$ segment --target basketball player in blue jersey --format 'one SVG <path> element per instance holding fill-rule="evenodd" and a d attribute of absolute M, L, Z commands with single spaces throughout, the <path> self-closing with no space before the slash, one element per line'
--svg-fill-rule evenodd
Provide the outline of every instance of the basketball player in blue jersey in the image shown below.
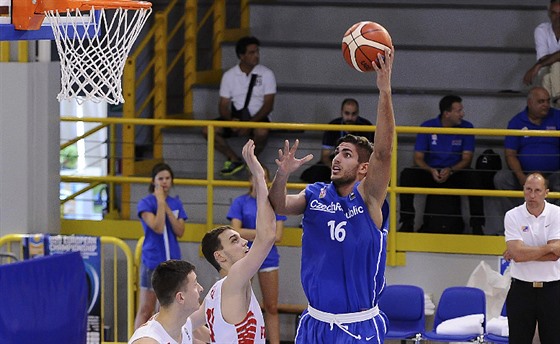
<path fill-rule="evenodd" d="M 394 50 L 386 50 L 385 58 L 379 57 L 380 67 L 374 64 L 379 92 L 378 108 L 374 146 L 366 138 L 348 135 L 339 140 L 332 163 L 331 183 L 318 182 L 310 185 L 297 195 L 287 195 L 286 186 L 289 175 L 312 158 L 312 154 L 298 160 L 295 156 L 299 143 L 297 139 L 292 147 L 286 142 L 276 161 L 278 168 L 269 193 L 269 198 L 276 212 L 283 215 L 304 214 L 303 221 L 301 280 L 309 305 L 302 315 L 294 342 L 302 344 L 317 343 L 383 343 L 388 324 L 387 317 L 378 309 L 378 301 L 385 284 L 386 243 L 388 227 L 388 205 L 386 201 L 387 188 L 390 178 L 390 167 L 395 126 L 391 91 L 391 74 Z"/>

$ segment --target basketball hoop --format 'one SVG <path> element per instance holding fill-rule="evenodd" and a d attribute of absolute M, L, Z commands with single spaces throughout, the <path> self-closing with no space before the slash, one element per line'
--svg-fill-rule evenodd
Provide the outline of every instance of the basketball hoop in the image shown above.
<path fill-rule="evenodd" d="M 56 98 L 60 101 L 74 99 L 80 104 L 88 100 L 95 102 L 106 101 L 110 104 L 118 104 L 124 102 L 121 79 L 128 54 L 151 12 L 151 3 L 143 1 L 119 0 L 38 0 L 33 12 L 39 18 L 43 15 L 49 19 L 56 43 L 61 65 L 61 91 Z"/>

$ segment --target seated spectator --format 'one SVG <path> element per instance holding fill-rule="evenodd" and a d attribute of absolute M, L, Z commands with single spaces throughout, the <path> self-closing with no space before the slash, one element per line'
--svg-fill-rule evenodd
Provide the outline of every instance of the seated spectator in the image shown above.
<path fill-rule="evenodd" d="M 333 131 L 324 131 L 322 142 L 321 158 L 319 162 L 305 170 L 301 175 L 301 179 L 307 183 L 322 182 L 330 182 L 331 170 L 331 164 L 335 148 L 339 139 L 347 134 L 352 134 L 356 136 L 363 136 L 373 143 L 374 136 L 374 132 L 353 132 L 345 130 L 337 130 Z M 338 125 L 342 124 L 355 125 L 372 125 L 371 121 L 359 116 L 359 103 L 354 98 L 345 98 L 342 103 L 340 116 L 330 121 L 328 124 Z"/>
<path fill-rule="evenodd" d="M 494 176 L 494 183 L 497 190 L 522 190 L 528 175 L 534 172 L 541 172 L 549 181 L 549 190 L 554 191 L 560 191 L 560 138 L 556 137 L 522 136 L 506 136 L 504 141 L 506 163 L 509 169 L 500 171 Z M 511 119 L 508 124 L 508 129 L 539 130 L 558 130 L 560 126 L 560 110 L 550 108 L 550 95 L 544 87 L 534 87 L 529 91 L 527 99 L 527 107 Z M 503 210 L 509 210 L 523 202 L 523 198 L 509 198 L 503 197 Z"/>
<path fill-rule="evenodd" d="M 269 116 L 272 112 L 276 90 L 276 82 L 274 74 L 269 68 L 259 64 L 259 50 L 260 42 L 256 37 L 243 37 L 236 43 L 236 53 L 240 63 L 225 72 L 222 78 L 220 88 L 219 112 L 220 116 L 217 120 L 236 121 L 270 122 Z M 215 148 L 227 158 L 221 171 L 221 175 L 228 176 L 238 173 L 246 166 L 237 153 L 231 148 L 225 139 L 235 136 L 251 136 L 255 143 L 255 154 L 260 154 L 264 149 L 268 139 L 269 129 L 265 128 L 252 129 L 236 128 L 215 128 Z M 203 127 L 204 138 L 208 136 L 207 128 Z"/>
<path fill-rule="evenodd" d="M 548 16 L 551 21 L 542 23 L 535 28 L 534 35 L 536 55 L 537 62 L 525 73 L 523 81 L 526 85 L 533 84 L 533 80 L 537 78 L 542 79 L 540 83 L 535 83 L 546 88 L 552 98 L 553 105 L 558 106 L 557 102 L 560 98 L 560 4 L 560 0 L 551 0 L 548 9 Z"/>
<path fill-rule="evenodd" d="M 470 169 L 475 146 L 475 139 L 473 135 L 446 134 L 417 134 L 414 152 L 414 167 L 404 169 L 400 176 L 400 186 L 407 187 L 450 188 L 461 188 L 476 189 L 481 188 L 479 184 L 480 178 L 476 178 L 477 171 Z M 449 95 L 442 98 L 439 103 L 440 115 L 421 124 L 422 127 L 465 128 L 474 128 L 470 122 L 463 120 L 464 112 L 461 97 L 453 95 Z M 403 232 L 414 232 L 414 225 L 415 211 L 413 202 L 414 194 L 399 194 L 400 202 L 400 220 L 402 224 L 399 230 Z M 469 196 L 470 213 L 471 217 L 470 224 L 473 234 L 483 234 L 484 216 L 482 196 Z M 460 228 L 460 232 L 464 231 Z"/>

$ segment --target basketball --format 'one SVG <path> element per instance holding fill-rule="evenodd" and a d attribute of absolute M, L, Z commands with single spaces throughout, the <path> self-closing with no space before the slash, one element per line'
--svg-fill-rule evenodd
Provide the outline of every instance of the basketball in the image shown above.
<path fill-rule="evenodd" d="M 377 23 L 369 21 L 362 21 L 351 26 L 346 32 L 342 40 L 342 49 L 344 60 L 353 68 L 361 72 L 370 72 L 374 71 L 372 64 L 374 60 L 379 65 L 377 61 L 378 53 L 385 56 L 385 49 L 392 49 L 392 40 L 388 32 L 384 27 Z"/>

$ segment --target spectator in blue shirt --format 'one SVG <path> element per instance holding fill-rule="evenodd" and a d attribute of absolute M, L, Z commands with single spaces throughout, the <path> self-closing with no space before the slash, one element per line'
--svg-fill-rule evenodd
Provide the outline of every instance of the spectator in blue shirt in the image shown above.
<path fill-rule="evenodd" d="M 548 179 L 550 191 L 560 191 L 560 137 L 521 136 L 506 136 L 504 141 L 506 163 L 509 169 L 500 171 L 494 176 L 494 183 L 497 190 L 522 190 L 528 175 L 534 172 L 539 172 Z M 511 119 L 508 124 L 508 129 L 537 130 L 558 130 L 560 126 L 560 110 L 551 108 L 549 91 L 542 87 L 534 87 L 529 90 L 527 101 L 527 107 Z M 524 198 L 508 198 L 502 197 L 504 209 L 508 210 L 522 203 Z"/>
<path fill-rule="evenodd" d="M 471 168 L 475 146 L 475 140 L 474 135 L 444 134 L 417 134 L 414 152 L 414 167 L 402 170 L 400 177 L 400 186 L 407 187 L 450 188 L 463 188 L 476 189 L 480 188 L 480 179 L 475 176 L 475 172 Z M 439 104 L 440 114 L 435 118 L 426 121 L 420 126 L 425 127 L 447 128 L 451 127 L 460 128 L 473 128 L 473 124 L 462 119 L 465 115 L 461 97 L 454 95 L 447 95 L 441 99 Z M 414 194 L 399 194 L 400 200 L 400 220 L 401 224 L 400 231 L 405 232 L 414 232 L 414 221 L 415 215 L 414 202 Z M 470 223 L 473 234 L 483 234 L 484 216 L 482 196 L 470 196 L 469 201 L 471 218 Z M 462 232 L 462 228 L 455 230 Z"/>

